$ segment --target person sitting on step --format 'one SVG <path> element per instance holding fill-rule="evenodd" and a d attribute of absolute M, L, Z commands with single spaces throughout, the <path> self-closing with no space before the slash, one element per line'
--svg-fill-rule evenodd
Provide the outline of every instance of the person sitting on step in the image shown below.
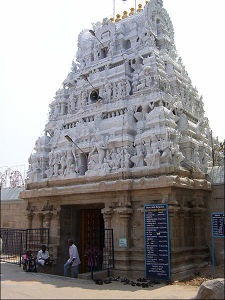
<path fill-rule="evenodd" d="M 23 258 L 23 270 L 27 272 L 37 272 L 36 263 L 35 259 L 32 254 L 31 250 L 27 250 L 25 253 L 25 254 Z"/>
<path fill-rule="evenodd" d="M 42 265 L 40 266 L 51 265 L 52 263 L 51 259 L 50 261 L 50 256 L 45 245 L 42 245 L 41 250 L 38 251 L 37 260 L 38 264 Z"/>

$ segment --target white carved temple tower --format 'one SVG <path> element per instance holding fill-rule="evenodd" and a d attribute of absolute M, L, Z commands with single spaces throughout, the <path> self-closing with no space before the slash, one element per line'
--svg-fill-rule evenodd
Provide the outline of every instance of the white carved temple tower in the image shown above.
<path fill-rule="evenodd" d="M 25 192 L 21 192 L 21 197 L 28 202 L 27 215 L 31 226 L 46 226 L 50 227 L 51 244 L 54 254 L 59 260 L 62 253 L 62 230 L 67 230 L 63 220 L 68 214 L 68 210 L 74 210 L 73 223 L 80 228 L 82 222 L 77 216 L 76 211 L 90 209 L 99 210 L 103 216 L 105 228 L 113 228 L 115 241 L 115 270 L 122 273 L 144 274 L 144 251 L 143 208 L 144 204 L 165 203 L 169 205 L 170 234 L 171 242 L 171 265 L 172 279 L 185 278 L 207 263 L 208 251 L 204 236 L 204 221 L 206 204 L 209 198 L 211 187 L 205 173 L 212 164 L 212 154 L 209 123 L 204 113 L 202 98 L 193 86 L 181 59 L 176 52 L 173 26 L 161 0 L 152 0 L 135 14 L 126 15 L 120 20 L 119 15 L 116 21 L 106 19 L 93 25 L 93 30 L 84 30 L 79 34 L 78 41 L 77 62 L 73 62 L 71 70 L 50 105 L 49 120 L 45 128 L 46 135 L 38 139 L 35 146 L 35 153 L 30 156 L 28 178 Z M 127 247 L 120 248 L 118 242 L 120 238 L 127 238 Z M 64 136 L 69 136 L 74 143 L 68 141 Z M 82 235 L 77 242 L 82 244 Z"/>

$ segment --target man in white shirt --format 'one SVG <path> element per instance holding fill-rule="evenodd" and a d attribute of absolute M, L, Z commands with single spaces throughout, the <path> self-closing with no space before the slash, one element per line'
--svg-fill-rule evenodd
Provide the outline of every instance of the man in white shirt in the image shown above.
<path fill-rule="evenodd" d="M 50 259 L 49 252 L 46 250 L 46 246 L 44 245 L 42 245 L 42 249 L 38 252 L 37 258 L 37 262 L 41 265 L 43 266 L 48 264 L 50 263 Z"/>
<path fill-rule="evenodd" d="M 68 240 L 69 250 L 69 257 L 68 261 L 64 264 L 64 276 L 69 276 L 69 271 L 71 267 L 71 269 L 72 277 L 77 278 L 79 273 L 79 268 L 80 260 L 77 248 L 74 244 L 72 239 L 70 239 Z"/>

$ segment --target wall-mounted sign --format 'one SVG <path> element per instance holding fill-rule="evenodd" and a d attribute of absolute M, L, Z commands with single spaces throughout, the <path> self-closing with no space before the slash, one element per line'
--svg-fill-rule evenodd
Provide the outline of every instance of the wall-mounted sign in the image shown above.
<path fill-rule="evenodd" d="M 168 204 L 155 204 L 153 205 L 145 205 L 144 215 L 145 243 L 145 264 L 146 278 L 151 280 L 166 281 L 170 281 L 170 256 L 169 235 Z"/>
<path fill-rule="evenodd" d="M 224 237 L 224 213 L 212 213 L 212 231 L 213 237 Z"/>
<path fill-rule="evenodd" d="M 127 239 L 125 238 L 120 238 L 119 241 L 119 247 L 127 247 Z"/>
<path fill-rule="evenodd" d="M 224 226 L 225 220 L 224 213 L 213 213 L 211 214 L 212 232 L 212 256 L 213 274 L 213 279 L 214 277 L 214 267 L 215 263 L 214 252 L 214 238 L 224 238 Z"/>

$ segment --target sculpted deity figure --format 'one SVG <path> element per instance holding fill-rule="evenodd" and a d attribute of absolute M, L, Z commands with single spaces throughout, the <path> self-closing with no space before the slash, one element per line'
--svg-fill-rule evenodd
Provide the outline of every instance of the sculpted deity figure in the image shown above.
<path fill-rule="evenodd" d="M 98 154 L 94 151 L 96 151 L 96 147 L 94 147 L 90 153 L 88 157 L 88 169 L 89 171 L 93 170 L 97 170 L 98 166 Z"/>
<path fill-rule="evenodd" d="M 135 107 L 134 114 L 134 118 L 136 119 L 137 123 L 137 133 L 140 134 L 142 133 L 145 127 L 145 121 L 146 117 L 145 116 L 146 114 L 142 108 L 141 107 L 141 111 L 139 111 L 140 105 L 139 107 Z"/>
<path fill-rule="evenodd" d="M 127 148 L 124 150 L 124 159 L 123 166 L 121 167 L 125 168 L 129 168 L 130 166 L 130 158 L 131 156 Z"/>
<path fill-rule="evenodd" d="M 136 152 L 136 155 L 135 155 L 131 157 L 131 161 L 134 163 L 134 167 L 143 167 L 144 165 L 144 157 L 143 148 L 142 144 L 134 144 Z"/>
<path fill-rule="evenodd" d="M 132 90 L 134 94 L 137 90 L 137 86 L 139 85 L 139 77 L 137 73 L 135 75 L 134 73 L 132 85 Z"/>
<path fill-rule="evenodd" d="M 75 171 L 78 175 L 79 171 L 78 159 L 77 155 L 76 150 L 73 146 L 72 148 L 72 152 L 74 160 L 74 165 Z"/>
<path fill-rule="evenodd" d="M 112 85 L 110 81 L 108 80 L 106 80 L 105 85 L 104 97 L 106 98 L 106 102 L 109 103 L 111 101 L 112 89 Z"/>
<path fill-rule="evenodd" d="M 50 152 L 49 155 L 49 167 L 48 176 L 51 177 L 53 176 L 54 171 L 53 160 L 54 156 L 52 152 Z"/>
<path fill-rule="evenodd" d="M 126 80 L 125 91 L 125 95 L 128 96 L 130 95 L 131 90 L 131 86 L 129 80 Z"/>
<path fill-rule="evenodd" d="M 147 29 L 144 27 L 146 26 L 144 26 L 140 34 L 139 38 L 140 44 L 141 44 L 145 45 L 149 38 Z"/>
<path fill-rule="evenodd" d="M 143 58 L 142 54 L 141 56 L 137 48 L 135 48 L 134 51 L 135 56 L 135 60 L 134 64 L 133 62 L 131 62 L 131 66 L 135 71 L 138 75 L 141 71 L 143 66 L 142 64 Z"/>
<path fill-rule="evenodd" d="M 73 161 L 74 161 L 71 149 L 69 149 L 68 151 L 67 149 L 66 162 L 67 169 L 66 170 L 66 174 L 70 174 L 74 172 L 74 166 Z"/>
<path fill-rule="evenodd" d="M 122 156 L 122 150 L 119 148 L 117 148 L 116 151 L 116 165 L 117 169 L 121 168 Z"/>
<path fill-rule="evenodd" d="M 111 161 L 112 159 L 111 163 L 111 167 L 113 170 L 117 169 L 117 153 L 115 148 L 114 147 L 111 151 Z"/>
<path fill-rule="evenodd" d="M 58 175 L 59 167 L 60 159 L 58 153 L 55 153 L 54 155 L 53 162 L 54 176 L 58 176 L 59 174 Z"/>
<path fill-rule="evenodd" d="M 200 169 L 201 165 L 200 164 L 200 158 L 199 154 L 198 147 L 195 147 L 193 154 L 193 161 L 195 165 L 196 168 L 199 169 Z"/>
<path fill-rule="evenodd" d="M 171 161 L 172 160 L 171 145 L 169 141 L 164 139 L 160 138 L 158 142 L 158 149 L 160 150 L 158 150 L 160 154 L 160 162 L 165 163 L 165 162 L 167 163 Z"/>
<path fill-rule="evenodd" d="M 96 147 L 98 154 L 99 165 L 101 165 L 102 164 L 106 154 L 107 147 L 107 143 L 103 141 L 100 141 L 100 142 L 96 144 Z"/>
<path fill-rule="evenodd" d="M 94 145 L 91 150 L 88 157 L 88 170 L 94 170 L 98 168 L 98 155 L 96 147 L 96 140 L 94 137 L 91 141 L 92 145 L 93 143 Z"/>
<path fill-rule="evenodd" d="M 122 84 L 121 80 L 120 82 L 119 80 L 117 87 L 117 98 L 120 99 L 122 98 L 123 89 Z"/>
<path fill-rule="evenodd" d="M 61 167 L 60 171 L 60 175 L 65 175 L 65 171 L 67 166 L 66 161 L 66 151 L 62 151 L 60 154 L 60 163 Z"/>
<path fill-rule="evenodd" d="M 108 140 L 106 137 L 105 141 L 103 140 L 98 141 L 100 142 L 96 142 L 94 146 L 89 155 L 89 158 L 88 163 L 90 168 L 94 167 L 101 168 L 102 165 L 106 154 Z M 91 160 L 93 161 L 94 159 L 95 163 L 94 166 L 91 161 Z"/>
<path fill-rule="evenodd" d="M 108 54 L 111 58 L 112 57 L 114 52 L 115 42 L 114 38 L 113 41 L 112 39 L 109 43 L 108 50 L 109 48 Z"/>
<path fill-rule="evenodd" d="M 171 152 L 173 160 L 173 165 L 177 167 L 181 165 L 180 164 L 185 158 L 181 151 L 180 152 L 179 145 L 177 144 L 173 144 L 175 145 L 171 146 Z"/>
<path fill-rule="evenodd" d="M 151 67 L 147 66 L 145 67 L 144 68 L 144 73 L 143 71 L 145 80 L 144 83 L 145 81 L 145 87 L 151 87 L 152 83 L 152 78 L 150 72 L 150 68 Z"/>
<path fill-rule="evenodd" d="M 105 173 L 109 173 L 111 170 L 111 169 L 108 162 L 106 156 L 103 161 L 102 168 L 105 172 Z"/>
<path fill-rule="evenodd" d="M 147 154 L 144 160 L 147 164 L 147 166 L 154 167 L 159 167 L 160 165 L 160 155 L 161 155 L 159 150 L 160 146 L 158 139 L 154 134 L 151 138 L 150 143 L 145 143 L 146 148 L 147 152 Z"/>

